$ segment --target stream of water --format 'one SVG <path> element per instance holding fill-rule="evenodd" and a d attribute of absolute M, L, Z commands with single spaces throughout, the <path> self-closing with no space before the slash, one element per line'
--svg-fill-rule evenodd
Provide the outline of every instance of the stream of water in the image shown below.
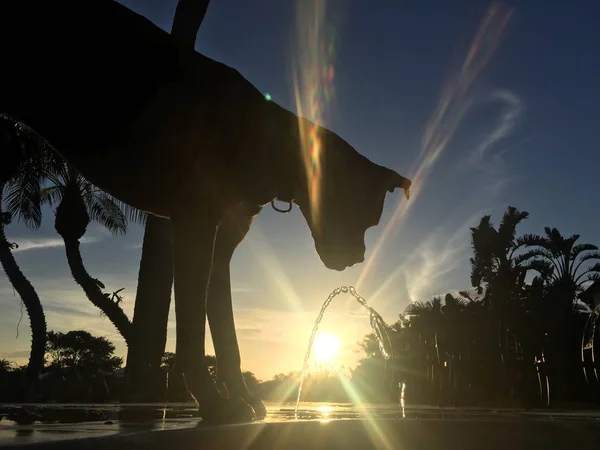
<path fill-rule="evenodd" d="M 294 413 L 295 417 L 298 418 L 298 409 L 301 397 L 303 385 L 309 366 L 309 361 L 314 340 L 320 323 L 326 310 L 334 298 L 343 293 L 349 293 L 355 298 L 357 302 L 367 310 L 369 317 L 371 327 L 378 342 L 381 353 L 386 360 L 392 359 L 392 348 L 390 338 L 387 331 L 388 327 L 383 319 L 373 308 L 369 306 L 366 300 L 358 294 L 353 286 L 340 286 L 331 292 L 323 304 L 315 322 L 309 341 L 308 348 L 304 359 L 295 408 Z"/>

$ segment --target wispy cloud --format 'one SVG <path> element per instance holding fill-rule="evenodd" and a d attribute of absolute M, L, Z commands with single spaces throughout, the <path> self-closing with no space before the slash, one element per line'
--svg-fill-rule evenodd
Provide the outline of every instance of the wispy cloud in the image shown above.
<path fill-rule="evenodd" d="M 489 8 L 476 33 L 469 49 L 461 65 L 451 75 L 443 86 L 437 105 L 428 119 L 421 141 L 421 152 L 408 174 L 412 181 L 410 202 L 400 202 L 391 218 L 383 229 L 371 255 L 366 262 L 356 285 L 358 289 L 367 276 L 385 243 L 393 230 L 397 233 L 399 228 L 404 222 L 430 176 L 440 156 L 454 138 L 457 131 L 463 124 L 466 114 L 477 104 L 480 97 L 474 93 L 474 86 L 480 72 L 484 69 L 499 45 L 507 24 L 512 14 L 512 10 L 494 2 Z M 499 139 L 495 130 L 483 143 L 489 142 L 488 147 Z"/>
<path fill-rule="evenodd" d="M 500 102 L 504 104 L 504 108 L 501 112 L 496 128 L 490 133 L 486 137 L 476 148 L 473 153 L 475 157 L 480 160 L 500 141 L 506 138 L 512 131 L 521 115 L 522 109 L 522 102 L 516 95 L 509 91 L 505 90 L 497 90 L 492 92 L 488 100 L 494 102 Z"/>
<path fill-rule="evenodd" d="M 21 252 L 31 250 L 50 248 L 63 246 L 64 244 L 63 240 L 59 238 L 52 238 L 48 239 L 18 239 L 14 242 L 19 246 L 12 252 Z"/>
<path fill-rule="evenodd" d="M 28 358 L 31 350 L 25 349 L 22 350 L 15 350 L 7 352 L 1 352 L 0 354 L 0 358 L 5 358 L 10 360 L 17 359 Z"/>
<path fill-rule="evenodd" d="M 447 225 L 438 227 L 419 243 L 406 260 L 395 270 L 390 274 L 371 297 L 369 301 L 376 302 L 391 289 L 395 291 L 398 287 L 399 278 L 405 279 L 402 284 L 406 286 L 406 304 L 413 301 L 423 300 L 436 293 L 438 289 L 444 289 L 443 280 L 448 275 L 464 266 L 468 258 L 470 242 L 469 229 L 482 215 L 490 212 L 489 208 L 472 213 L 466 220 L 461 222 L 459 226 L 449 229 Z"/>
<path fill-rule="evenodd" d="M 431 295 L 444 292 L 438 292 L 431 289 L 444 289 L 442 281 L 445 276 L 465 265 L 470 253 L 470 239 L 469 228 L 484 214 L 489 213 L 489 209 L 478 211 L 471 215 L 450 234 L 447 229 L 439 228 L 419 245 L 406 263 L 406 282 L 409 295 L 411 301 L 425 300 Z"/>
<path fill-rule="evenodd" d="M 523 110 L 523 103 L 517 95 L 507 90 L 494 90 L 478 104 L 491 102 L 501 104 L 502 108 L 491 132 L 487 133 L 471 152 L 467 159 L 466 170 L 474 169 L 481 173 L 485 178 L 484 190 L 492 195 L 497 196 L 505 189 L 511 179 L 504 157 L 511 149 L 510 145 L 502 145 L 513 133 L 521 118 Z"/>
<path fill-rule="evenodd" d="M 12 240 L 19 246 L 13 250 L 14 253 L 27 251 L 45 249 L 65 246 L 63 240 L 59 238 L 43 238 L 41 239 L 16 239 Z M 79 241 L 83 244 L 87 244 L 99 242 L 102 239 L 98 237 L 84 237 Z"/>
<path fill-rule="evenodd" d="M 55 302 L 49 303 L 51 302 L 46 301 L 44 307 L 47 314 L 51 312 L 60 315 L 72 317 L 94 318 L 99 317 L 100 313 L 91 309 L 89 307 L 85 309 L 74 307 L 67 305 L 60 305 Z M 88 304 L 84 303 L 86 306 Z"/>

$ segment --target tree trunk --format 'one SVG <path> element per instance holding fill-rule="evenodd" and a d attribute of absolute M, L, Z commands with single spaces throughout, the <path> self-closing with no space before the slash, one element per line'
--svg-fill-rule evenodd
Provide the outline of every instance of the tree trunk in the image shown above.
<path fill-rule="evenodd" d="M 39 298 L 35 290 L 32 285 L 20 269 L 11 251 L 10 245 L 6 237 L 4 230 L 5 225 L 0 219 L 0 262 L 8 278 L 15 290 L 21 298 L 27 311 L 30 321 L 32 339 L 30 356 L 26 373 L 29 386 L 27 388 L 31 387 L 36 381 L 39 374 L 43 367 L 46 344 L 46 332 L 47 330 L 44 312 Z M 2 203 L 2 193 L 4 186 L 0 184 L 0 206 Z M 0 218 L 2 214 L 1 207 L 0 210 Z"/>
<path fill-rule="evenodd" d="M 120 306 L 116 302 L 111 299 L 109 294 L 103 293 L 96 281 L 89 275 L 84 266 L 80 251 L 80 243 L 78 239 L 72 239 L 63 237 L 68 263 L 74 280 L 82 287 L 89 300 L 104 313 L 115 326 L 128 345 L 130 345 L 132 330 L 132 325 L 128 318 Z"/>
<path fill-rule="evenodd" d="M 165 388 L 160 367 L 165 348 L 167 335 L 167 327 L 173 280 L 173 256 L 171 224 L 169 220 L 148 215 L 145 229 L 133 320 L 132 340 L 128 350 L 126 370 L 127 390 L 132 400 L 141 401 L 158 401 Z"/>

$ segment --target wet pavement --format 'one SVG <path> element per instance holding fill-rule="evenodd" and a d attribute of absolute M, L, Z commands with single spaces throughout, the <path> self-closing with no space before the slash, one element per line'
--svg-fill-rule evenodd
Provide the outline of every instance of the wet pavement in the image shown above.
<path fill-rule="evenodd" d="M 146 405 L 16 405 L 6 404 L 0 405 L 0 446 L 7 447 L 30 445 L 48 448 L 114 448 L 148 440 L 149 447 L 162 448 L 168 445 L 159 443 L 168 438 L 167 443 L 183 438 L 185 442 L 204 442 L 199 448 L 278 448 L 284 446 L 281 435 L 286 438 L 285 448 L 306 448 L 308 438 L 323 435 L 311 448 L 326 442 L 332 449 L 331 434 L 336 437 L 336 444 L 353 435 L 352 441 L 344 448 L 385 448 L 385 439 L 397 440 L 415 439 L 421 444 L 435 436 L 447 435 L 448 439 L 437 439 L 438 448 L 472 448 L 465 444 L 478 436 L 485 441 L 512 438 L 506 445 L 515 445 L 526 441 L 541 448 L 587 448 L 587 444 L 597 446 L 600 438 L 600 410 L 535 410 L 464 408 L 445 408 L 422 406 L 407 407 L 374 405 L 357 406 L 345 404 L 306 403 L 301 405 L 298 421 L 294 417 L 294 405 L 267 405 L 268 413 L 266 420 L 248 425 L 226 426 L 211 426 L 203 424 L 192 404 Z M 366 437 L 379 442 L 372 447 L 359 443 Z M 552 437 L 552 447 L 543 447 L 543 440 Z M 450 442 L 459 446 L 442 447 Z M 565 446 L 558 441 L 564 435 Z M 228 439 L 229 446 L 222 446 Z"/>

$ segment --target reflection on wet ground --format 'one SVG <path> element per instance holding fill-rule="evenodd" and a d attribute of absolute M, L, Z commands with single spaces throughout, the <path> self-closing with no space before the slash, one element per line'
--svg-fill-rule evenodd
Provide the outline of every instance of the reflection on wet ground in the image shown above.
<path fill-rule="evenodd" d="M 197 409 L 191 404 L 181 404 L 159 405 L 155 404 L 107 405 L 15 404 L 2 404 L 0 408 L 0 444 L 33 442 L 105 436 L 143 431 L 187 428 L 196 426 L 201 420 L 198 416 Z"/>
<path fill-rule="evenodd" d="M 146 431 L 156 431 L 192 428 L 203 425 L 193 404 L 143 405 L 82 405 L 34 404 L 20 405 L 2 404 L 0 408 L 0 445 L 116 435 L 124 435 Z M 600 424 L 600 410 L 575 411 L 571 410 L 532 410 L 465 408 L 445 408 L 422 406 L 401 408 L 395 405 L 366 405 L 306 403 L 299 406 L 299 420 L 303 422 L 318 421 L 323 422 L 358 419 L 376 419 L 384 421 L 409 421 L 418 419 L 495 421 L 573 421 Z M 275 423 L 290 422 L 294 420 L 294 404 L 267 405 L 268 413 L 265 423 Z"/>

